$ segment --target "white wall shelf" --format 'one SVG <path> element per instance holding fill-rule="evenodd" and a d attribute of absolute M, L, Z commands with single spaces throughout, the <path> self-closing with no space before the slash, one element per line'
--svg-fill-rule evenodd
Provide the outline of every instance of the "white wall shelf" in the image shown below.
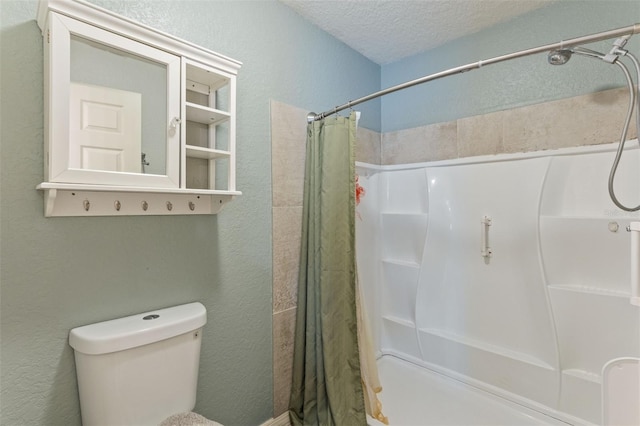
<path fill-rule="evenodd" d="M 421 265 L 417 262 L 411 261 L 407 261 L 395 259 L 390 259 L 384 258 L 380 260 L 383 264 L 385 263 L 398 266 L 401 267 L 413 269 L 419 269 Z"/>
<path fill-rule="evenodd" d="M 412 321 L 401 318 L 391 315 L 383 315 L 383 317 L 382 317 L 385 321 L 389 321 L 404 326 L 404 327 L 415 328 L 415 323 Z"/>
<path fill-rule="evenodd" d="M 623 291 L 612 289 L 599 287 L 576 285 L 569 284 L 565 285 L 561 284 L 548 285 L 549 289 L 568 292 L 583 293 L 594 295 L 609 297 L 622 298 L 630 298 L 630 291 Z"/>

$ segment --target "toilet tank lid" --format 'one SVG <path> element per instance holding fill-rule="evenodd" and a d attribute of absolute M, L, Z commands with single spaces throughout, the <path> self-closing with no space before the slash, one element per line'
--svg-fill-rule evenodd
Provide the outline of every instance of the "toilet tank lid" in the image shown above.
<path fill-rule="evenodd" d="M 206 308 L 199 302 L 187 304 L 148 312 L 79 327 L 72 329 L 69 336 L 69 344 L 78 352 L 93 355 L 110 353 L 128 349 L 160 341 L 198 329 L 206 324 Z"/>

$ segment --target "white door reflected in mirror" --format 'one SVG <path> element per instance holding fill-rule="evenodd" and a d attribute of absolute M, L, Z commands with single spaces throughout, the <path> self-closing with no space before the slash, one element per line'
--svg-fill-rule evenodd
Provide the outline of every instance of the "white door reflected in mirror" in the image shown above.
<path fill-rule="evenodd" d="M 98 86 L 75 83 L 71 83 L 70 92 L 70 135 L 69 168 L 136 173 L 141 173 L 141 94 L 133 92 Z"/>

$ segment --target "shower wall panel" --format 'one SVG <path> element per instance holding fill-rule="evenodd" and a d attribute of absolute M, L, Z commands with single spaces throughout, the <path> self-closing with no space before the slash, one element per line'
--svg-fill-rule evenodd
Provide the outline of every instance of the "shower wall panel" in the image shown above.
<path fill-rule="evenodd" d="M 538 158 L 525 161 L 508 161 L 426 168 L 429 185 L 429 226 L 416 303 L 416 317 L 423 359 L 430 362 L 548 405 L 554 402 L 556 394 L 549 389 L 557 389 L 557 377 L 554 373 L 558 363 L 554 332 L 537 247 L 538 205 L 549 158 Z M 490 257 L 481 256 L 484 226 L 488 234 L 487 241 L 492 253 Z M 457 354 L 474 354 L 471 359 L 465 356 L 451 356 Z M 482 224 L 485 217 L 491 220 L 491 225 Z"/>
<path fill-rule="evenodd" d="M 640 356 L 640 309 L 629 304 L 630 235 L 625 229 L 630 221 L 640 220 L 639 214 L 620 211 L 610 202 L 605 184 L 614 154 L 611 145 L 540 152 L 533 154 L 504 155 L 406 166 L 360 167 L 360 173 L 368 176 L 363 182 L 368 194 L 377 194 L 359 207 L 358 250 L 365 247 L 370 256 L 364 259 L 359 251 L 359 269 L 370 271 L 363 287 L 381 352 L 392 354 L 444 373 L 571 422 L 600 424 L 602 367 L 612 358 Z M 615 184 L 620 198 L 631 204 L 640 202 L 640 149 L 626 150 Z M 481 256 L 484 239 L 491 250 L 491 257 Z M 370 244 L 378 239 L 377 260 Z M 364 242 L 360 230 L 366 228 L 369 234 Z"/>
<path fill-rule="evenodd" d="M 607 185 L 610 166 L 614 157 L 614 152 L 596 152 L 588 154 L 552 157 L 540 209 L 540 238 L 542 259 L 557 330 L 561 371 L 561 391 L 558 409 L 599 424 L 601 414 L 601 370 L 608 361 L 621 356 L 638 356 L 640 352 L 639 308 L 629 303 L 630 291 L 630 235 L 626 228 L 630 221 L 640 220 L 638 213 L 625 212 L 617 208 L 609 198 Z M 629 149 L 623 154 L 614 183 L 616 196 L 627 205 L 637 205 L 640 201 L 640 151 L 635 143 L 631 143 L 635 148 Z"/>

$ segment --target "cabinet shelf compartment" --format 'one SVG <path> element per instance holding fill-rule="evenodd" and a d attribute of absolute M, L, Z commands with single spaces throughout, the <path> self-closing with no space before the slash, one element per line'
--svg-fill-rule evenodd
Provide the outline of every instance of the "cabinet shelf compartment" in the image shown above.
<path fill-rule="evenodd" d="M 208 107 L 203 106 L 190 102 L 186 102 L 186 120 L 208 125 L 217 125 L 230 119 L 230 114 L 227 112 Z"/>
<path fill-rule="evenodd" d="M 183 64 L 185 71 L 184 89 L 183 93 L 184 105 L 183 117 L 185 121 L 184 130 L 184 141 L 183 186 L 188 189 L 235 190 L 235 77 L 222 71 L 185 59 Z"/>
<path fill-rule="evenodd" d="M 219 158 L 229 158 L 230 152 L 226 151 L 196 146 L 186 145 L 186 156 L 190 158 L 196 158 L 208 160 L 211 160 Z"/>
<path fill-rule="evenodd" d="M 221 73 L 191 63 L 187 63 L 186 70 L 186 75 L 187 85 L 185 89 L 209 95 L 210 91 L 215 91 L 229 84 L 230 79 Z"/>

